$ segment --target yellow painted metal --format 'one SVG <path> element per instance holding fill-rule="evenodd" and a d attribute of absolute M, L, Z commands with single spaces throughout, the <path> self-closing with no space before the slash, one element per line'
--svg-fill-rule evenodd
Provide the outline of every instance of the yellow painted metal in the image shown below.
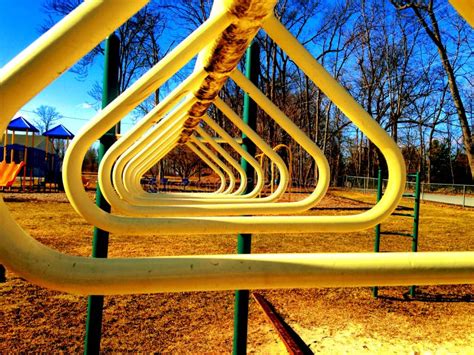
<path fill-rule="evenodd" d="M 210 233 L 223 229 L 234 232 L 236 231 L 243 232 L 247 230 L 267 232 L 296 231 L 302 231 L 306 228 L 339 231 L 368 227 L 379 218 L 385 217 L 391 211 L 384 211 L 380 206 L 364 214 L 353 216 L 339 216 L 330 218 L 324 217 L 304 217 L 300 216 L 274 220 L 273 217 L 225 217 L 219 221 L 219 217 L 199 219 L 175 218 L 171 220 L 156 218 L 135 218 L 116 216 L 108 214 L 91 205 L 79 181 L 80 177 L 80 159 L 71 159 L 71 157 L 81 157 L 85 152 L 87 139 L 76 139 L 71 145 L 70 154 L 66 157 L 64 174 L 66 189 L 70 196 L 74 196 L 73 206 L 95 225 L 107 230 L 126 231 L 130 233 L 137 233 L 145 231 L 151 233 L 165 226 L 178 233 L 188 233 L 203 229 Z M 144 97 L 162 83 L 188 59 L 191 54 L 187 57 L 188 48 L 195 48 L 194 41 L 201 43 L 203 38 L 210 38 L 213 33 L 225 27 L 232 17 L 226 14 L 222 14 L 212 18 L 165 58 L 153 69 L 116 100 L 106 109 L 99 114 L 96 121 L 100 122 L 98 129 L 90 130 L 86 127 L 84 136 L 89 139 L 88 143 L 95 140 L 94 133 L 99 135 L 117 120 L 131 109 L 131 103 L 137 104 L 136 93 L 140 92 L 140 98 Z M 160 80 L 151 85 L 146 86 L 146 91 L 142 87 L 150 79 L 159 75 Z M 197 228 L 188 228 L 194 224 Z"/>
<path fill-rule="evenodd" d="M 219 187 L 216 192 L 217 193 L 221 193 L 226 190 L 225 189 L 226 185 L 226 180 L 225 176 L 216 164 L 205 154 L 195 146 L 192 142 L 188 141 L 186 144 L 186 146 L 205 162 L 215 173 L 219 176 L 221 183 Z"/>
<path fill-rule="evenodd" d="M 113 0 L 85 1 L 49 31 L 23 51 L 1 69 L 1 79 L 0 93 L 2 109 L 2 117 L 10 119 L 17 111 L 21 107 L 37 94 L 55 78 L 64 72 L 136 12 L 150 0 L 121 1 L 120 6 Z M 2 120 L 2 132 L 6 126 Z"/>
<path fill-rule="evenodd" d="M 136 178 L 140 179 L 141 175 L 137 175 L 140 169 L 146 171 L 153 165 L 172 150 L 176 146 L 182 131 L 182 125 L 187 117 L 183 112 L 175 121 L 169 120 L 160 121 L 155 127 L 153 139 L 147 144 L 142 144 L 148 142 L 144 139 L 140 144 L 136 146 L 136 150 L 140 151 L 140 147 L 144 146 L 141 155 L 137 155 L 131 156 L 129 152 L 118 159 L 118 164 L 114 168 L 114 180 L 116 189 L 122 196 L 127 195 L 126 200 L 133 201 L 133 194 L 139 193 L 140 189 L 139 185 L 134 184 Z M 125 190 L 121 192 L 120 187 L 122 183 Z M 170 115 L 171 119 L 174 115 Z M 122 166 L 123 170 L 119 170 Z M 158 141 L 162 144 L 157 144 Z"/>
<path fill-rule="evenodd" d="M 263 176 L 263 172 L 258 163 L 253 156 L 250 155 L 247 151 L 243 149 L 240 143 L 234 139 L 223 129 L 213 120 L 208 116 L 204 115 L 202 120 L 222 138 L 223 142 L 229 144 L 232 148 L 252 165 L 257 176 L 254 189 L 251 193 L 245 195 L 241 195 L 245 198 L 247 197 L 255 197 L 254 191 L 259 192 L 263 187 L 264 181 Z M 250 127 L 247 128 L 250 130 Z"/>
<path fill-rule="evenodd" d="M 75 209 L 99 228 L 124 234 L 154 233 L 179 234 L 346 232 L 372 227 L 391 214 L 398 203 L 404 188 L 405 169 L 402 156 L 396 145 L 377 124 L 272 15 L 273 1 L 256 1 L 225 0 L 217 2 L 210 19 L 103 111 L 82 130 L 81 138 L 73 141 L 65 159 L 63 171 L 66 189 Z M 219 43 L 211 41 L 232 23 L 239 29 L 249 28 L 247 41 L 254 36 L 260 24 L 258 20 L 249 21 L 250 16 L 242 16 L 241 12 L 258 12 L 266 32 L 322 90 L 380 149 L 389 166 L 389 180 L 386 192 L 379 204 L 364 213 L 348 216 L 314 216 L 184 217 L 145 218 L 113 215 L 101 210 L 91 202 L 81 186 L 81 159 L 91 144 L 191 59 L 206 43 Z M 0 262 L 23 277 L 42 286 L 80 294 L 118 294 L 181 291 L 312 287 L 474 283 L 474 252 L 366 254 L 313 254 L 219 255 L 168 257 L 133 259 L 104 259 L 69 256 L 46 247 L 29 236 L 12 218 L 4 203 L 0 199 Z M 1 70 L 0 97 L 0 130 L 4 130 L 11 116 L 24 104 L 142 6 L 146 1 L 120 1 L 120 7 L 115 0 L 87 1 L 28 49 Z M 266 111 L 275 109 L 234 72 L 233 79 L 249 93 Z M 212 45 L 199 56 L 198 63 L 209 63 L 215 53 Z M 306 149 L 311 148 L 300 133 L 295 132 L 298 142 Z M 208 80 L 224 80 L 228 73 L 220 75 L 213 73 Z M 214 104 L 227 115 L 225 105 L 217 99 Z M 166 154 L 168 146 L 160 146 L 160 154 Z M 320 179 L 327 179 L 325 171 L 323 166 Z"/>
<path fill-rule="evenodd" d="M 226 144 L 229 142 L 221 137 L 213 137 L 214 142 L 221 144 Z M 242 138 L 239 137 L 231 139 L 236 143 L 239 144 L 242 144 Z M 198 137 L 198 139 L 200 139 L 205 142 L 207 142 L 206 140 L 202 140 L 202 139 Z"/>
<path fill-rule="evenodd" d="M 136 152 L 132 149 L 136 149 L 137 141 L 158 121 L 178 103 L 182 99 L 188 94 L 195 84 L 196 81 L 202 80 L 207 74 L 203 71 L 192 73 L 185 82 L 184 81 L 153 109 L 129 131 L 120 138 L 105 154 L 100 164 L 98 176 L 100 185 L 104 196 L 111 205 L 115 204 L 115 192 L 110 179 L 112 169 L 114 169 L 113 179 L 115 185 L 119 184 L 121 179 L 116 180 L 116 175 L 121 176 L 121 172 L 117 172 L 123 169 L 127 155 L 133 156 Z M 184 111 L 197 100 L 193 96 L 189 96 L 180 104 Z M 158 124 L 154 129 L 161 129 Z M 120 197 L 121 199 L 120 191 L 117 191 Z M 125 156 L 121 157 L 122 153 Z M 118 162 L 119 156 L 121 158 Z"/>
<path fill-rule="evenodd" d="M 121 201 L 114 200 L 110 197 L 111 185 L 105 180 L 101 180 L 107 183 L 102 187 L 104 192 L 112 206 L 116 207 L 118 211 L 128 214 L 148 215 L 152 215 L 150 211 L 142 208 L 128 207 L 124 207 L 120 205 Z M 238 124 L 241 129 L 249 135 L 258 140 L 257 145 L 268 152 L 272 152 L 271 148 L 267 145 L 247 126 L 234 114 L 231 118 L 233 122 Z M 163 141 L 169 142 L 169 139 L 165 139 L 161 136 L 158 136 L 146 146 L 142 145 L 148 141 L 142 140 L 139 145 L 134 146 L 135 150 L 131 152 L 136 155 L 140 148 L 146 152 L 147 156 L 157 158 L 156 152 L 150 151 L 151 147 L 157 145 L 160 140 Z M 120 174 L 117 174 L 116 170 L 123 166 L 123 156 L 119 158 L 114 167 L 114 180 L 116 188 L 120 188 L 122 183 Z M 214 214 L 241 214 L 244 212 L 250 213 L 249 209 L 245 210 L 237 210 L 229 212 L 229 208 L 233 210 L 237 207 L 231 206 L 224 206 L 226 210 L 221 209 Z M 125 183 L 134 177 L 135 177 L 135 185 L 139 185 L 139 178 L 145 170 L 149 170 L 147 166 L 142 172 L 135 172 L 128 174 L 128 178 L 123 179 Z M 135 192 L 137 196 L 139 192 L 135 189 L 134 191 L 130 188 L 128 189 L 122 189 L 121 196 L 129 196 L 129 198 L 133 198 L 133 202 L 138 202 L 137 197 L 127 192 Z M 180 213 L 184 215 L 190 215 L 190 208 L 194 209 L 193 215 L 200 213 L 196 210 L 196 206 L 191 206 L 187 209 L 181 208 Z M 169 214 L 173 215 L 172 209 L 164 210 L 163 208 L 154 211 L 154 213 L 160 215 Z M 145 196 L 149 199 L 146 201 L 156 204 L 158 200 L 162 205 L 164 201 L 156 198 L 152 200 L 149 196 Z M 274 196 L 256 201 L 257 202 L 265 202 L 270 201 L 276 197 L 276 193 Z M 279 167 L 283 167 L 284 165 L 283 161 L 275 154 L 272 155 L 279 160 Z M 101 178 L 108 175 L 106 170 L 101 170 L 99 174 Z M 161 128 L 165 127 L 165 122 L 160 121 L 155 128 Z M 200 214 L 210 214 L 211 205 L 204 213 L 202 211 Z M 238 201 L 239 196 L 235 196 L 233 202 L 246 202 L 244 201 Z M 284 191 L 284 187 L 278 191 L 278 196 Z M 268 213 L 263 206 L 260 210 L 264 213 Z M 183 111 L 182 106 L 180 109 L 175 111 L 179 113 Z M 211 123 L 208 119 L 208 123 L 215 128 L 217 127 Z M 165 120 L 173 117 L 173 115 L 169 115 Z M 218 201 L 210 201 L 213 203 L 220 202 Z M 182 204 L 187 203 L 184 200 Z M 228 201 L 219 201 L 222 202 L 230 202 Z M 231 144 L 234 142 L 228 142 Z"/>
<path fill-rule="evenodd" d="M 113 204 L 112 206 L 116 207 L 119 211 L 124 213 L 127 214 L 131 214 L 129 213 L 136 214 L 149 215 L 150 210 L 149 212 L 144 209 L 135 209 L 133 212 L 129 209 L 123 209 L 121 205 L 119 204 L 120 205 Z M 165 139 L 164 140 L 162 136 L 160 136 L 157 138 L 144 148 L 144 150 L 148 152 L 151 148 L 151 147 L 155 145 L 157 141 L 162 140 L 167 142 L 167 146 L 169 146 L 169 142 L 170 142 L 169 138 Z M 155 213 L 164 214 L 173 214 L 173 212 L 169 213 L 170 209 L 166 210 L 162 208 L 160 209 L 155 211 Z M 133 176 L 137 177 L 141 176 L 144 171 L 148 169 L 149 168 L 145 168 L 142 172 L 128 174 L 131 176 Z M 184 214 L 191 213 L 189 209 L 190 208 L 192 207 L 195 211 L 194 213 L 196 213 L 196 206 L 190 206 L 188 209 L 183 212 L 182 213 Z M 127 192 L 138 192 L 136 191 L 132 191 L 131 186 L 127 189 Z M 173 126 L 169 125 L 165 127 L 167 128 L 165 129 L 170 130 Z M 156 156 L 156 153 L 152 152 L 148 154 L 151 156 Z M 219 213 L 226 214 L 230 213 L 221 210 Z M 139 183 L 138 179 L 136 182 L 135 180 L 135 189 L 137 188 L 136 187 Z M 240 212 L 234 212 L 232 213 L 239 214 L 241 213 Z M 200 142 L 196 142 L 197 145 L 201 144 Z M 120 165 L 120 159 L 117 165 L 117 166 Z M 176 134 L 177 130 L 172 131 Z M 114 174 L 115 177 L 118 174 Z M 205 212 L 209 214 L 209 211 Z M 204 149 L 208 149 L 206 148 L 204 147 Z M 184 205 L 183 208 L 185 208 Z"/>
<path fill-rule="evenodd" d="M 104 190 L 104 194 L 113 206 L 119 204 L 117 197 L 115 195 L 110 179 L 111 174 L 110 170 L 113 166 L 113 171 L 112 178 L 117 192 L 120 197 L 131 202 L 135 201 L 134 195 L 129 194 L 129 190 L 133 188 L 131 181 L 136 177 L 136 171 L 129 169 L 135 165 L 142 166 L 146 158 L 154 158 L 149 165 L 144 167 L 146 171 L 158 160 L 174 148 L 177 140 L 172 141 L 171 135 L 176 134 L 180 135 L 181 129 L 186 117 L 184 113 L 193 102 L 195 102 L 195 98 L 189 97 L 172 113 L 167 117 L 160 121 L 145 135 L 130 146 L 120 157 L 116 150 L 110 155 L 108 161 L 103 164 L 99 169 L 99 175 L 101 186 Z M 114 166 L 111 157 L 118 157 Z M 124 148 L 122 142 L 118 142 L 122 147 L 118 146 L 123 151 Z M 140 157 L 139 153 L 140 151 L 144 151 Z M 173 121 L 174 116 L 179 119 Z M 136 195 L 141 192 L 135 191 Z"/>
<path fill-rule="evenodd" d="M 474 27 L 474 2 L 471 0 L 448 0 L 451 4 L 457 11 L 471 26 L 472 27 Z"/>
<path fill-rule="evenodd" d="M 153 194 L 149 194 L 145 195 L 141 194 L 137 194 L 132 202 L 139 204 L 141 199 L 146 197 L 148 202 L 152 201 L 155 204 L 166 204 L 173 200 L 176 203 L 185 204 L 193 202 L 200 203 L 207 202 L 198 197 L 203 195 L 208 199 L 213 199 L 212 203 L 226 202 L 230 202 L 241 196 L 236 196 L 230 201 L 219 196 L 210 194 L 191 194 L 173 193 L 168 194 L 160 194 L 157 196 Z M 217 125 L 211 123 L 213 122 L 210 118 L 206 116 L 209 124 L 211 124 L 214 129 L 222 133 L 224 142 L 228 143 L 241 154 L 245 155 L 252 163 L 253 158 L 244 151 L 239 144 L 238 144 L 223 130 Z M 117 177 L 116 169 L 119 169 L 122 164 L 122 157 L 118 160 L 114 167 L 114 182 Z M 110 190 L 112 186 L 106 176 L 104 182 L 108 183 L 107 189 Z M 115 184 L 116 188 L 119 189 L 121 183 L 119 178 Z M 105 172 L 103 171 L 99 174 L 103 178 L 107 173 L 107 169 L 105 168 Z M 152 142 L 152 146 L 161 139 L 160 137 Z M 262 182 L 258 181 L 257 186 L 261 186 Z M 137 173 L 137 177 L 141 175 L 141 173 Z M 248 196 L 242 195 L 242 199 Z M 148 150 L 146 146 L 143 150 Z M 138 154 L 138 149 L 137 151 L 133 154 Z M 261 175 L 261 169 L 260 171 L 260 177 Z M 259 173 L 257 170 L 257 176 Z M 147 206 L 147 203 L 143 204 Z M 110 171 L 108 175 L 110 176 Z"/>
<path fill-rule="evenodd" d="M 137 204 L 143 203 L 149 205 L 150 200 L 155 204 L 162 204 L 164 196 L 160 195 L 159 196 L 141 193 L 134 195 L 130 195 L 128 189 L 122 188 L 123 185 L 122 180 L 126 183 L 128 181 L 139 178 L 140 173 L 134 172 L 122 177 L 122 170 L 127 162 L 131 159 L 142 161 L 154 157 L 154 159 L 149 159 L 148 167 L 145 166 L 142 173 L 149 169 L 153 165 L 157 159 L 156 152 L 149 150 L 154 146 L 159 146 L 160 141 L 167 141 L 163 137 L 158 135 L 168 122 L 160 121 L 157 126 L 142 139 L 134 143 L 114 164 L 110 158 L 118 156 L 119 149 L 112 148 L 113 153 L 106 155 L 105 162 L 99 169 L 99 180 L 104 191 L 104 194 L 113 207 L 118 201 L 113 199 L 112 186 L 107 177 L 111 175 L 107 168 L 113 167 L 114 171 L 113 176 L 114 185 L 122 198 L 127 198 Z M 243 131 L 259 140 L 256 145 L 268 152 L 272 149 L 260 139 L 256 133 L 250 132 L 250 128 L 241 121 L 236 115 L 231 115 L 232 122 L 239 121 Z M 284 187 L 278 189 L 278 193 L 258 202 L 267 202 L 273 200 L 282 194 Z M 221 202 L 233 202 L 238 203 L 244 196 L 234 196 L 233 200 L 226 199 Z M 279 169 L 285 165 L 275 153 L 269 158 L 277 158 Z M 179 113 L 186 109 L 185 104 L 175 111 Z M 145 152 L 142 156 L 138 156 L 141 149 Z M 173 116 L 169 116 L 165 120 L 170 120 Z M 219 201 L 212 201 L 212 203 L 219 203 Z M 156 115 L 154 115 L 153 120 L 156 119 Z M 216 129 L 216 124 L 212 126 Z"/>
<path fill-rule="evenodd" d="M 284 149 L 285 149 L 288 154 L 289 164 L 288 163 L 289 176 L 288 197 L 289 201 L 291 201 L 291 195 L 292 173 L 292 168 L 293 158 L 291 149 L 288 145 L 284 144 L 279 144 L 272 149 L 276 152 L 279 150 Z M 272 162 L 271 163 L 271 191 L 273 191 L 274 170 L 274 166 Z"/>
<path fill-rule="evenodd" d="M 237 288 L 245 289 L 370 286 L 444 284 L 461 284 L 474 283 L 474 252 L 400 253 L 288 254 L 266 254 L 189 256 L 133 259 L 105 259 L 68 256 L 46 247 L 11 225 L 9 218 L 4 226 L 13 232 L 5 237 L 12 243 L 11 252 L 16 254 L 6 266 L 13 270 L 19 271 L 22 276 L 42 286 L 78 294 L 119 294 L 165 292 L 230 290 Z M 41 258 L 28 258 L 33 255 L 41 255 Z M 6 212 L 1 206 L 0 213 Z M 15 248 L 21 244 L 24 248 Z"/>
<path fill-rule="evenodd" d="M 238 162 L 224 149 L 217 143 L 214 140 L 203 128 L 197 126 L 195 130 L 203 139 L 201 141 L 197 136 L 193 136 L 190 138 L 194 141 L 197 141 L 201 144 L 207 143 L 225 159 L 239 174 L 240 178 L 240 182 L 239 186 L 235 191 L 230 194 L 234 195 L 238 195 L 247 196 L 242 194 L 247 186 L 247 175 Z M 259 191 L 255 191 L 252 195 L 256 195 Z"/>
<path fill-rule="evenodd" d="M 261 154 L 257 154 L 256 157 L 257 158 L 259 159 L 259 164 L 261 168 L 263 171 L 263 178 L 265 182 L 265 174 L 266 166 L 264 164 L 265 154 L 263 153 L 259 153 Z M 262 190 L 259 195 L 260 198 L 262 194 Z"/>
<path fill-rule="evenodd" d="M 197 139 L 192 135 L 189 140 L 197 147 L 222 169 L 226 173 L 229 178 L 228 188 L 222 192 L 225 194 L 229 194 L 233 191 L 236 184 L 236 180 L 235 176 L 230 168 L 216 155 L 204 144 Z"/>

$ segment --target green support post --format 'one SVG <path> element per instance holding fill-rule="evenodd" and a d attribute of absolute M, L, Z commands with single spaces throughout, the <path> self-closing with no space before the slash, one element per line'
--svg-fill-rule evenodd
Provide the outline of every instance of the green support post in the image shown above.
<path fill-rule="evenodd" d="M 413 223 L 412 244 L 412 252 L 418 252 L 418 239 L 419 223 L 420 201 L 420 191 L 421 193 L 420 184 L 421 186 L 420 179 L 420 173 L 416 172 L 415 176 L 415 180 L 414 209 L 413 217 L 414 217 Z M 416 286 L 410 286 L 410 296 L 414 298 L 416 291 Z"/>
<path fill-rule="evenodd" d="M 233 354 L 246 354 L 248 322 L 249 294 L 249 290 L 235 290 L 234 317 L 234 325 Z M 252 42 L 246 53 L 246 75 L 254 84 L 258 86 L 258 79 L 260 64 L 260 51 L 257 42 Z M 244 98 L 243 117 L 243 121 L 248 124 L 250 128 L 256 130 L 257 112 L 257 104 L 245 93 Z M 237 254 L 251 254 L 251 234 L 238 234 Z M 254 188 L 254 168 L 242 157 L 241 164 L 247 175 L 248 182 L 245 193 L 249 193 Z M 242 146 L 251 156 L 255 156 L 256 152 L 255 144 L 244 134 L 242 134 Z"/>
<path fill-rule="evenodd" d="M 375 235 L 374 252 L 380 252 L 381 234 L 409 237 L 412 239 L 412 252 L 417 252 L 418 250 L 419 215 L 420 211 L 420 200 L 421 190 L 420 173 L 418 172 L 414 174 L 408 174 L 409 179 L 415 177 L 415 189 L 414 194 L 410 193 L 404 193 L 403 197 L 413 197 L 414 201 L 413 214 L 395 212 L 391 214 L 394 216 L 401 216 L 413 218 L 413 224 L 412 233 L 405 233 L 393 231 L 381 231 L 381 224 L 378 224 L 375 228 Z M 382 178 L 381 169 L 378 172 L 377 197 L 377 203 L 382 198 Z M 409 292 L 410 296 L 414 298 L 415 294 L 416 286 L 411 286 Z M 373 297 L 378 298 L 378 287 L 373 287 Z"/>
<path fill-rule="evenodd" d="M 106 40 L 105 49 L 105 56 L 103 86 L 102 108 L 104 108 L 118 96 L 119 92 L 119 53 L 120 43 L 118 38 L 115 34 L 111 34 Z M 84 354 L 98 354 L 100 350 L 101 331 L 104 296 L 100 295 L 90 295 L 88 301 L 85 341 L 84 350 Z M 103 258 L 107 258 L 108 248 L 109 233 L 94 226 L 92 246 L 92 257 Z M 98 161 L 99 163 L 108 149 L 112 146 L 116 139 L 116 127 L 112 127 L 106 134 L 102 136 L 99 142 Z M 96 204 L 104 211 L 110 212 L 110 206 L 101 193 L 100 186 L 96 186 Z"/>
<path fill-rule="evenodd" d="M 382 170 L 380 169 L 378 170 L 377 191 L 377 202 L 379 202 L 382 197 L 382 187 L 383 183 L 382 174 Z M 380 235 L 381 225 L 377 224 L 375 228 L 375 235 L 374 252 L 379 252 L 380 250 Z M 373 297 L 376 298 L 378 297 L 378 287 L 376 286 L 374 287 L 373 288 Z"/>

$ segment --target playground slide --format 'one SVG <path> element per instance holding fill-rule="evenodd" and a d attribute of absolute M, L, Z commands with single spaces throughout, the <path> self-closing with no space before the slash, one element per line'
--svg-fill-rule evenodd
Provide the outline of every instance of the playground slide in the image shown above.
<path fill-rule="evenodd" d="M 5 161 L 1 161 L 3 162 L 0 162 L 0 187 L 9 187 L 13 185 L 17 176 L 21 170 L 25 165 L 26 164 L 22 161 L 19 163 L 6 163 Z"/>

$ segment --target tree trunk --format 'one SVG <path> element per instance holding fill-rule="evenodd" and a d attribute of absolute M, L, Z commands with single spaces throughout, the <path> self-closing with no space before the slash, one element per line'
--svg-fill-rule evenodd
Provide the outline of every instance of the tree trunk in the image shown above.
<path fill-rule="evenodd" d="M 437 20 L 432 7 L 426 9 L 433 28 L 430 28 L 417 7 L 415 5 L 413 9 L 416 15 L 426 32 L 437 48 L 439 55 L 441 59 L 441 63 L 447 75 L 451 95 L 455 106 L 462 131 L 463 141 L 467 156 L 471 173 L 471 179 L 474 179 L 474 146 L 472 134 L 468 122 L 466 113 L 459 91 L 453 68 L 447 54 L 447 50 L 442 43 Z"/>

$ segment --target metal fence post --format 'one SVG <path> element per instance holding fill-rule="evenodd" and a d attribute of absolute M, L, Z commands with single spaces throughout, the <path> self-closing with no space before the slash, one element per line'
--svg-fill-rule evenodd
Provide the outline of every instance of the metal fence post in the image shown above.
<path fill-rule="evenodd" d="M 382 186 L 383 188 L 382 170 L 380 169 L 378 170 L 377 189 L 376 198 L 378 203 L 382 197 Z M 380 250 L 380 238 L 381 224 L 377 224 L 375 227 L 375 233 L 374 252 L 378 253 Z M 378 287 L 376 286 L 372 289 L 373 293 L 373 297 L 376 298 L 378 297 Z"/>
<path fill-rule="evenodd" d="M 466 185 L 463 185 L 463 200 L 462 205 L 463 209 L 465 207 L 466 197 Z"/>
<path fill-rule="evenodd" d="M 249 290 L 235 290 L 234 317 L 233 354 L 245 354 L 247 343 L 248 320 Z M 254 84 L 258 86 L 258 79 L 260 64 L 260 51 L 257 42 L 252 42 L 246 53 L 246 75 Z M 243 121 L 248 124 L 250 128 L 256 130 L 257 110 L 257 105 L 246 93 L 244 96 Z M 251 253 L 251 234 L 238 234 L 237 254 L 247 254 Z M 249 193 L 253 189 L 254 183 L 254 168 L 242 157 L 241 164 L 247 175 L 248 182 L 245 193 Z M 242 134 L 242 146 L 251 156 L 255 156 L 256 151 L 255 144 L 244 134 Z"/>
<path fill-rule="evenodd" d="M 415 201 L 413 214 L 414 220 L 413 219 L 412 238 L 412 252 L 418 252 L 418 242 L 419 226 L 420 204 L 420 173 L 418 170 L 415 175 L 415 188 L 414 197 Z M 414 298 L 416 291 L 416 286 L 410 286 L 410 296 Z"/>
<path fill-rule="evenodd" d="M 118 38 L 115 34 L 112 34 L 106 39 L 105 50 L 102 107 L 103 109 L 119 95 L 119 80 L 118 76 L 119 70 L 119 53 L 120 43 Z M 84 351 L 85 354 L 98 354 L 100 350 L 103 306 L 104 296 L 100 295 L 92 295 L 88 297 L 88 302 Z M 106 258 L 108 253 L 108 243 L 109 233 L 94 226 L 92 246 L 92 257 Z M 100 162 L 106 152 L 116 140 L 116 127 L 112 127 L 106 134 L 102 136 L 99 142 L 98 163 Z M 110 212 L 110 206 L 101 193 L 100 187 L 97 183 L 96 192 L 96 204 L 105 211 Z"/>

